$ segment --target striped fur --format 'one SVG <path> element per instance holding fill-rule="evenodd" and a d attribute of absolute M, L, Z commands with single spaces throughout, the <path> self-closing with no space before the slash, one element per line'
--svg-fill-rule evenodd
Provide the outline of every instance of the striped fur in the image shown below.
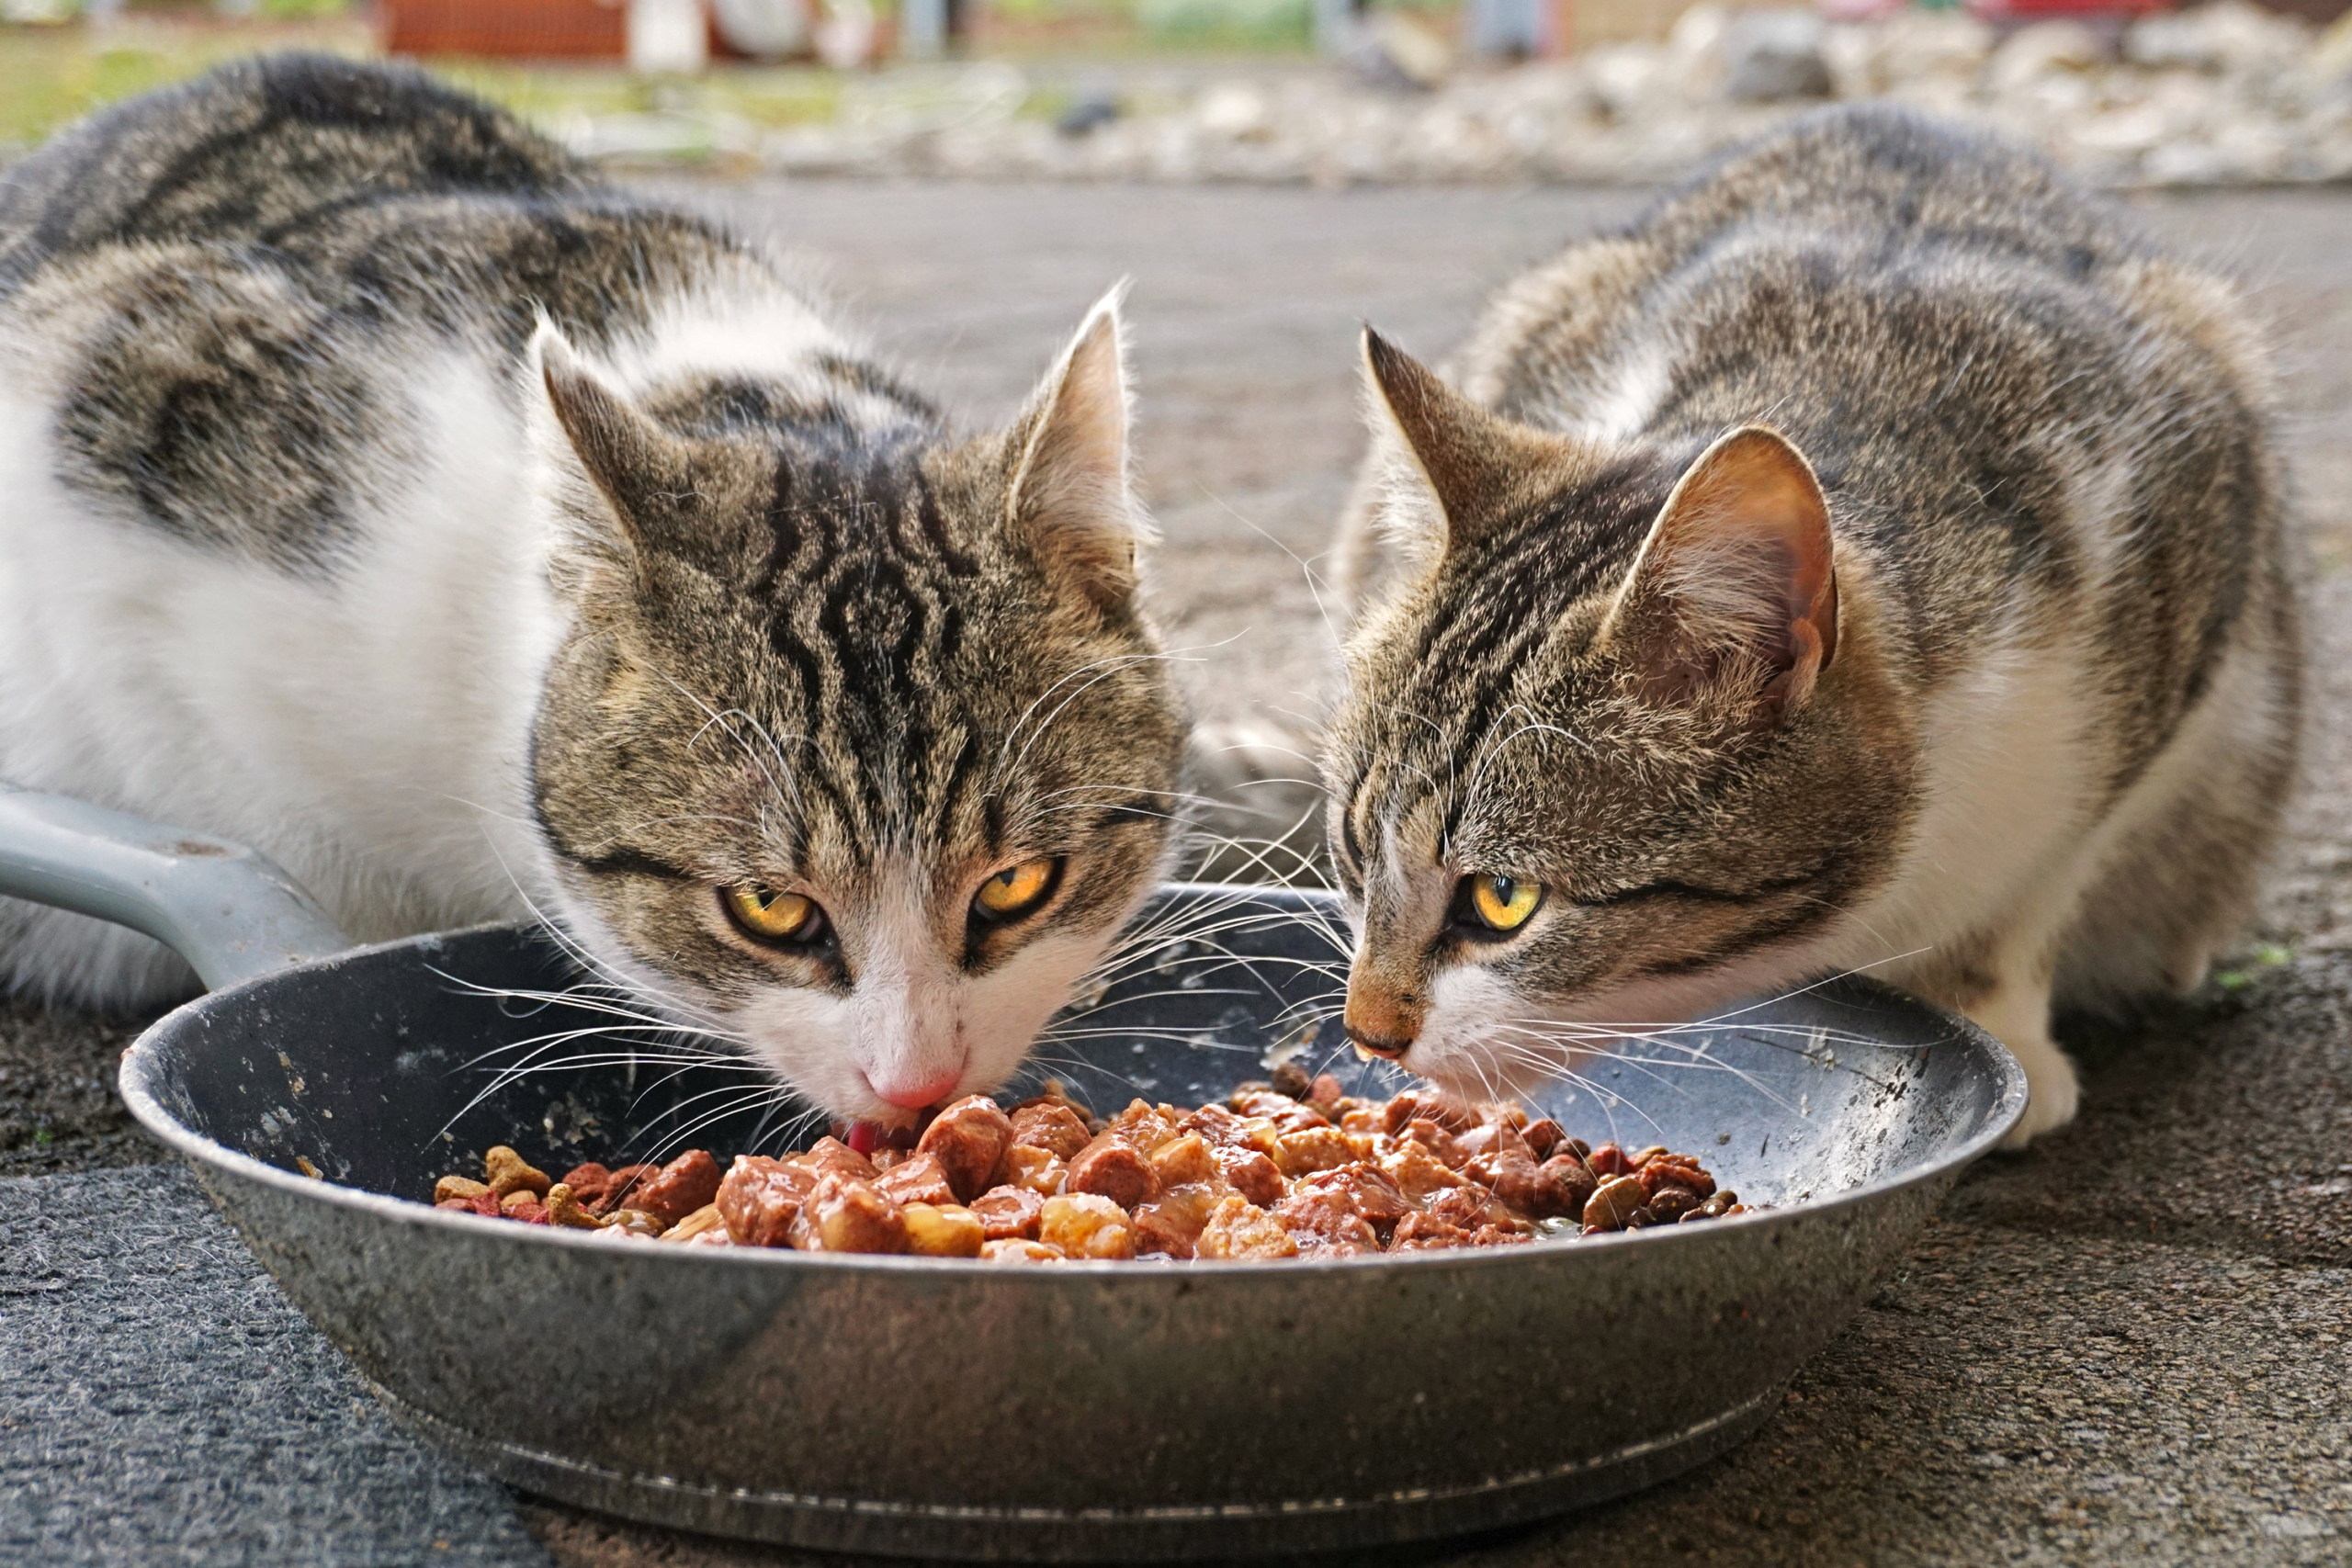
<path fill-rule="evenodd" d="M 1349 640 L 1347 694 L 1328 732 L 1335 853 L 1363 919 L 1350 992 L 1350 1024 L 1421 1072 L 1465 1080 L 1557 1065 L 1567 1024 L 1675 1019 L 1829 970 L 1867 966 L 1973 1014 L 2019 1055 L 2034 1091 L 2021 1139 L 2073 1116 L 2075 1075 L 2049 1033 L 2052 1000 L 2098 1005 L 2196 985 L 2245 916 L 2291 779 L 2301 708 L 2297 596 L 2262 349 L 2226 285 L 2171 261 L 2015 148 L 1887 108 L 1846 108 L 1804 118 L 1714 165 L 1623 232 L 1580 244 L 1500 291 L 1453 368 L 1457 395 L 1394 352 L 1372 357 L 1375 447 L 1340 547 L 1359 579 L 1389 536 L 1407 563 Z M 1454 919 L 1456 878 L 1487 870 L 1544 884 L 1545 902 L 1516 936 L 1487 941 Z M 1706 474 L 1724 433 L 1755 426 L 1758 467 L 1698 508 L 1669 496 Z M 1805 506 L 1826 505 L 1817 541 L 1804 535 Z"/>
<path fill-rule="evenodd" d="M 967 437 L 839 333 L 764 255 L 703 220 L 626 197 L 496 111 L 405 72 L 290 57 L 238 66 L 92 119 L 6 174 L 0 215 L 0 776 L 250 840 L 288 867 L 361 940 L 539 910 L 660 1014 L 717 1032 L 835 1113 L 887 1118 L 910 1083 L 960 1092 L 999 1082 L 1110 940 L 1166 860 L 1184 722 L 1135 591 L 1147 525 L 1128 489 L 1124 353 L 1114 300 L 1098 309 L 1007 429 Z M 143 1002 L 186 987 L 186 970 L 146 940 L 73 918 L 0 904 L 0 979 L 83 1002 Z M 718 889 L 743 881 L 806 893 L 825 909 L 827 941 L 788 950 L 750 940 L 726 917 Z M 973 890 L 1004 865 L 1042 855 L 1065 864 L 1049 903 L 1018 922 L 975 922 Z"/>

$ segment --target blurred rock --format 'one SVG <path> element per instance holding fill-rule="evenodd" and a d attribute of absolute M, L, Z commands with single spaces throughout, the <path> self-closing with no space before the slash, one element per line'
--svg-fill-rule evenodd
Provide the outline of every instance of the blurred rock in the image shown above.
<path fill-rule="evenodd" d="M 2222 0 L 2197 10 L 2151 16 L 2137 21 L 2125 36 L 2122 54 L 2132 63 L 2156 69 L 2183 69 L 2219 73 L 2279 69 L 2293 62 L 2309 44 L 2307 29 L 2292 19 L 2237 0 Z"/>
<path fill-rule="evenodd" d="M 1832 96 L 1834 84 L 1825 51 L 1828 28 L 1822 17 L 1812 10 L 1794 8 L 1742 11 L 1727 24 L 1715 49 L 1723 70 L 1723 93 L 1736 103 L 1770 103 Z"/>
<path fill-rule="evenodd" d="M 1429 91 L 1441 85 L 1454 65 L 1453 47 L 1415 18 L 1398 10 L 1379 11 L 1358 28 L 1354 40 L 1343 50 L 1341 57 L 1355 76 L 1375 87 Z"/>
<path fill-rule="evenodd" d="M 2056 73 L 2087 73 L 2109 58 L 2109 46 L 2099 35 L 2082 24 L 2069 20 L 2051 20 L 2029 25 L 2010 36 L 1996 49 L 1984 70 L 1985 85 L 1996 94 L 2016 92 Z"/>
<path fill-rule="evenodd" d="M 1080 138 L 1121 118 L 1124 108 L 1115 95 L 1090 94 L 1080 97 L 1056 118 L 1055 130 L 1065 137 Z"/>

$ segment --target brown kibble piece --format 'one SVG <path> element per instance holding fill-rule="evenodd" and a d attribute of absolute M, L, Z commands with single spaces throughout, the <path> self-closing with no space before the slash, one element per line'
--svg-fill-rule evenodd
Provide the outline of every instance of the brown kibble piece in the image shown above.
<path fill-rule="evenodd" d="M 528 1224 L 546 1224 L 549 1223 L 547 1208 L 544 1204 L 526 1195 L 524 1200 L 504 1211 L 505 1218 Z"/>
<path fill-rule="evenodd" d="M 1159 1184 L 1148 1157 L 1122 1138 L 1115 1125 L 1090 1142 L 1069 1164 L 1066 1190 L 1076 1193 L 1091 1193 L 1107 1199 L 1125 1209 L 1131 1209 L 1156 1197 Z"/>
<path fill-rule="evenodd" d="M 1699 1206 L 1701 1200 L 1693 1193 L 1679 1186 L 1666 1186 L 1654 1192 L 1645 1205 L 1659 1224 L 1677 1223 Z"/>
<path fill-rule="evenodd" d="M 1238 1195 L 1221 1199 L 1195 1243 L 1195 1256 L 1206 1258 L 1267 1258 L 1295 1257 L 1298 1251 L 1297 1244 L 1279 1219 Z"/>
<path fill-rule="evenodd" d="M 575 1167 L 560 1179 L 560 1184 L 571 1187 L 578 1201 L 594 1212 L 610 1192 L 613 1172 L 600 1162 L 587 1162 Z"/>
<path fill-rule="evenodd" d="M 917 1153 L 932 1156 L 939 1162 L 958 1201 L 968 1201 L 986 1190 L 1012 1137 L 1012 1121 L 991 1098 L 973 1095 L 949 1104 L 933 1120 L 917 1144 Z"/>
<path fill-rule="evenodd" d="M 481 1196 L 491 1190 L 485 1184 L 461 1176 L 448 1175 L 439 1179 L 435 1184 L 434 1199 L 436 1205 L 447 1203 L 453 1200 L 464 1201 L 470 1207 L 471 1201 Z"/>
<path fill-rule="evenodd" d="M 1661 1155 L 1643 1163 L 1636 1174 L 1646 1191 L 1654 1195 L 1664 1189 L 1678 1187 L 1690 1190 L 1696 1198 L 1704 1199 L 1715 1190 L 1714 1179 L 1690 1156 Z"/>
<path fill-rule="evenodd" d="M 1627 1156 L 1633 1168 L 1638 1171 L 1653 1159 L 1668 1152 L 1663 1145 L 1646 1145 Z"/>
<path fill-rule="evenodd" d="M 961 1201 L 950 1179 L 945 1167 L 935 1155 L 917 1153 L 885 1170 L 875 1181 L 876 1188 L 899 1204 L 958 1205 Z"/>
<path fill-rule="evenodd" d="M 721 1183 L 716 1202 L 733 1241 L 741 1246 L 787 1247 L 790 1226 L 820 1179 L 814 1171 L 797 1160 L 785 1161 L 756 1156 L 739 1156 Z"/>
<path fill-rule="evenodd" d="M 1045 1149 L 1067 1162 L 1092 1139 L 1087 1122 L 1066 1103 L 1056 1100 L 1026 1102 L 1012 1112 L 1010 1119 L 1010 1143 Z"/>
<path fill-rule="evenodd" d="M 1312 1093 L 1313 1080 L 1310 1075 L 1294 1060 L 1286 1060 L 1272 1069 L 1270 1075 L 1270 1086 L 1273 1091 L 1294 1100 L 1306 1102 Z"/>
<path fill-rule="evenodd" d="M 1633 1211 L 1643 1206 L 1645 1200 L 1640 1182 L 1631 1176 L 1619 1175 L 1603 1181 L 1583 1208 L 1582 1222 L 1589 1227 L 1597 1226 L 1605 1230 L 1621 1229 Z"/>
<path fill-rule="evenodd" d="M 1306 1098 L 1307 1102 L 1328 1117 L 1333 1116 L 1345 1098 L 1344 1089 L 1338 1077 L 1330 1074 L 1321 1074 L 1313 1078 Z"/>
<path fill-rule="evenodd" d="M 605 1222 L 590 1213 L 580 1202 L 568 1184 L 557 1183 L 550 1188 L 546 1200 L 548 1223 L 558 1227 L 591 1230 L 604 1229 Z"/>
<path fill-rule="evenodd" d="M 1132 1258 L 1136 1251 L 1128 1211 L 1106 1197 L 1080 1191 L 1046 1200 L 1041 1215 L 1039 1239 L 1073 1258 L 1112 1259 Z"/>
<path fill-rule="evenodd" d="M 904 1218 L 898 1206 L 867 1181 L 853 1176 L 831 1174 L 822 1177 L 793 1219 L 788 1231 L 789 1245 L 797 1250 L 868 1254 L 905 1253 L 911 1246 Z"/>
<path fill-rule="evenodd" d="M 1036 1239 L 1045 1197 L 1031 1190 L 1003 1184 L 977 1198 L 968 1207 L 982 1223 L 987 1240 Z"/>
<path fill-rule="evenodd" d="M 1557 1122 L 1548 1117 L 1534 1121 L 1523 1130 L 1522 1136 L 1534 1158 L 1540 1163 L 1549 1160 L 1566 1141 L 1566 1132 Z"/>
<path fill-rule="evenodd" d="M 484 1157 L 485 1185 L 503 1200 L 517 1191 L 527 1190 L 535 1196 L 544 1195 L 553 1184 L 551 1177 L 527 1163 L 512 1146 L 497 1145 L 489 1150 Z"/>
<path fill-rule="evenodd" d="M 538 1195 L 526 1189 L 519 1189 L 500 1197 L 492 1190 L 490 1195 L 496 1197 L 501 1213 L 511 1215 L 516 1208 L 526 1203 L 536 1203 L 539 1201 Z"/>
<path fill-rule="evenodd" d="M 901 1211 L 911 1251 L 920 1256 L 978 1258 L 987 1240 L 983 1223 L 972 1210 L 957 1204 L 905 1203 Z"/>
<path fill-rule="evenodd" d="M 1596 1177 L 1605 1183 L 1610 1179 L 1629 1174 L 1633 1168 L 1631 1162 L 1621 1148 L 1614 1143 L 1604 1143 L 1591 1150 L 1585 1161 Z"/>
<path fill-rule="evenodd" d="M 1566 1207 L 1564 1213 L 1579 1215 L 1600 1183 L 1578 1156 L 1565 1151 L 1544 1161 L 1541 1168 L 1543 1175 L 1559 1187 Z"/>
<path fill-rule="evenodd" d="M 660 1174 L 637 1185 L 628 1198 L 628 1206 L 651 1214 L 671 1225 L 716 1200 L 724 1176 L 713 1156 L 707 1150 L 690 1150 L 662 1167 Z"/>

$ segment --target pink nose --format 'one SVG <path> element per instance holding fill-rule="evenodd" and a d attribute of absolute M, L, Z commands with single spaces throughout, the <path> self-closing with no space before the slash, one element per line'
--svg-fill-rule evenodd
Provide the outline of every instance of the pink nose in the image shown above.
<path fill-rule="evenodd" d="M 960 1077 L 960 1068 L 922 1080 L 903 1084 L 870 1078 L 875 1093 L 887 1103 L 908 1109 L 921 1109 L 936 1103 L 954 1089 Z"/>

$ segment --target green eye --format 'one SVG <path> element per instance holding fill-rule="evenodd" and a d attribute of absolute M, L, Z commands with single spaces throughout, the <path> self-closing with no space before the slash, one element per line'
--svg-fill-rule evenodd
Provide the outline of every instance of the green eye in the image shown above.
<path fill-rule="evenodd" d="M 822 911 L 813 900 L 797 893 L 775 891 L 759 885 L 740 885 L 721 889 L 722 900 L 732 920 L 748 934 L 769 942 L 806 942 L 822 931 Z"/>
<path fill-rule="evenodd" d="M 973 898 L 974 910 L 987 919 L 1002 920 L 1023 914 L 1042 903 L 1054 888 L 1060 863 L 1057 858 L 1046 857 L 1029 860 L 999 872 L 983 883 Z"/>
<path fill-rule="evenodd" d="M 1497 874 L 1479 874 L 1468 877 L 1470 910 L 1486 928 L 1497 931 L 1516 931 L 1529 919 L 1543 901 L 1544 889 L 1541 884 L 1521 881 Z"/>

